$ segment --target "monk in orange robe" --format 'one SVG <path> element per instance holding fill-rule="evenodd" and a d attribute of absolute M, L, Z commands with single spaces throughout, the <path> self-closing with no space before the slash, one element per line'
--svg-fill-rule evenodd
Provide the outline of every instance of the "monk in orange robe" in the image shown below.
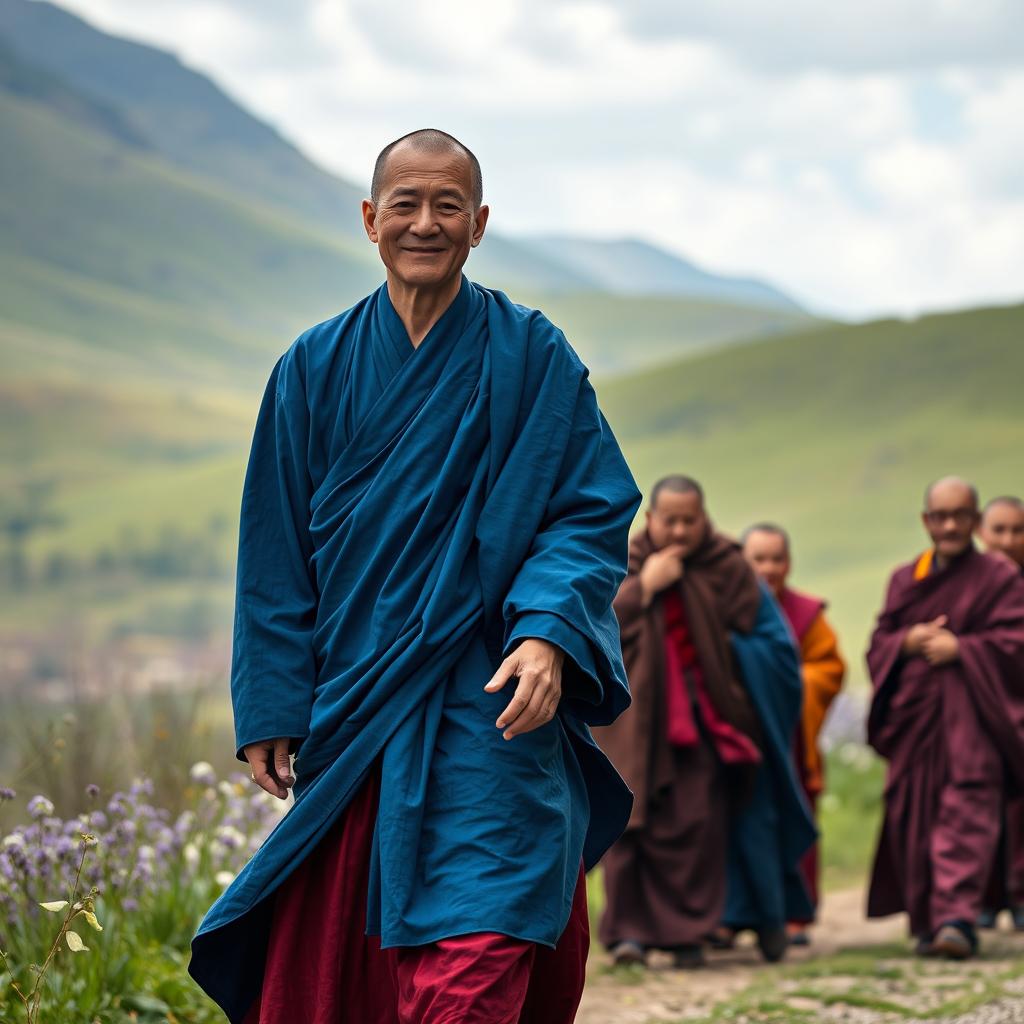
<path fill-rule="evenodd" d="M 979 928 L 994 928 L 1000 911 L 1005 908 L 1010 910 L 1015 930 L 1024 931 L 1024 798 L 1015 797 L 1007 800 L 1004 810 L 1002 839 L 996 862 L 985 898 L 985 904 L 977 922 Z M 984 508 L 978 534 L 988 551 L 1002 555 L 1024 571 L 1024 502 L 1014 496 L 1002 496 L 989 500 Z"/>
<path fill-rule="evenodd" d="M 813 811 L 824 789 L 824 768 L 820 742 L 820 735 L 830 706 L 842 687 L 847 667 L 839 651 L 837 636 L 825 616 L 826 602 L 788 587 L 791 568 L 791 549 L 788 533 L 777 524 L 759 523 L 745 531 L 743 538 L 744 555 L 755 571 L 773 592 L 792 628 L 801 654 L 804 694 L 802 725 L 796 744 L 797 769 L 810 805 Z M 816 843 L 808 852 L 801 865 L 809 893 L 816 909 L 818 903 L 819 859 Z M 811 921 L 790 922 L 790 944 L 808 945 L 807 926 Z"/>

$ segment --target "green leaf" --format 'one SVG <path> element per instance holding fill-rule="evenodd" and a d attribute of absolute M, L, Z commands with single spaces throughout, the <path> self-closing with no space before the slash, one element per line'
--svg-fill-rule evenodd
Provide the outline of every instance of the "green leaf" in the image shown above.
<path fill-rule="evenodd" d="M 66 941 L 69 948 L 72 952 L 88 951 L 88 947 L 84 943 L 78 933 L 72 930 L 68 930 L 65 934 Z"/>
<path fill-rule="evenodd" d="M 69 906 L 68 901 L 64 900 L 59 901 L 45 902 L 38 904 L 46 911 L 54 913 L 59 913 Z"/>
<path fill-rule="evenodd" d="M 121 1003 L 127 1009 L 142 1013 L 153 1013 L 166 1014 L 172 1011 L 167 1003 L 157 998 L 143 994 L 129 993 L 122 998 Z"/>

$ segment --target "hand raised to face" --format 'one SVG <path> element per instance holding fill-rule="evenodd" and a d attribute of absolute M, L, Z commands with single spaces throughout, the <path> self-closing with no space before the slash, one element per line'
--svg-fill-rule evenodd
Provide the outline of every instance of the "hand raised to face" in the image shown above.
<path fill-rule="evenodd" d="M 645 604 L 649 603 L 654 596 L 680 580 L 684 572 L 683 558 L 686 550 L 682 544 L 671 544 L 651 554 L 644 563 L 639 574 Z"/>

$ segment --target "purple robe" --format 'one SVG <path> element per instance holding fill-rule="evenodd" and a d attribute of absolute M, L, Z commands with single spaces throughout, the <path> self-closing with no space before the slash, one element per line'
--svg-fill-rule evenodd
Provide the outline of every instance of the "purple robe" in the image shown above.
<path fill-rule="evenodd" d="M 1024 789 L 1024 580 L 1006 561 L 971 550 L 944 568 L 923 574 L 924 560 L 906 565 L 895 572 L 866 657 L 875 690 L 868 721 L 868 742 L 889 762 L 885 796 L 885 815 L 871 882 L 867 912 L 873 917 L 908 911 L 912 933 L 923 936 L 954 920 L 972 924 L 981 907 L 985 885 L 999 841 L 1004 778 L 1012 788 Z M 946 614 L 949 628 L 959 639 L 959 659 L 934 668 L 921 656 L 905 657 L 900 649 L 910 626 L 932 620 Z"/>

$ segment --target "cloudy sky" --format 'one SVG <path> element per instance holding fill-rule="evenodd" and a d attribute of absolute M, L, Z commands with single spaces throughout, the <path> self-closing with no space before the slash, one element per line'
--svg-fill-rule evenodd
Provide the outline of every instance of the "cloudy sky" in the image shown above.
<path fill-rule="evenodd" d="M 599 237 L 640 236 L 683 254 L 714 270 L 765 276 L 817 309 L 859 317 L 1024 299 L 1024 4 L 1017 0 L 614 0 L 432 0 L 59 0 L 101 27 L 172 49 L 282 131 L 319 162 L 356 182 L 365 182 L 381 144 L 417 126 L 439 126 L 463 138 L 481 157 L 493 225 L 508 233 L 565 232 Z"/>

